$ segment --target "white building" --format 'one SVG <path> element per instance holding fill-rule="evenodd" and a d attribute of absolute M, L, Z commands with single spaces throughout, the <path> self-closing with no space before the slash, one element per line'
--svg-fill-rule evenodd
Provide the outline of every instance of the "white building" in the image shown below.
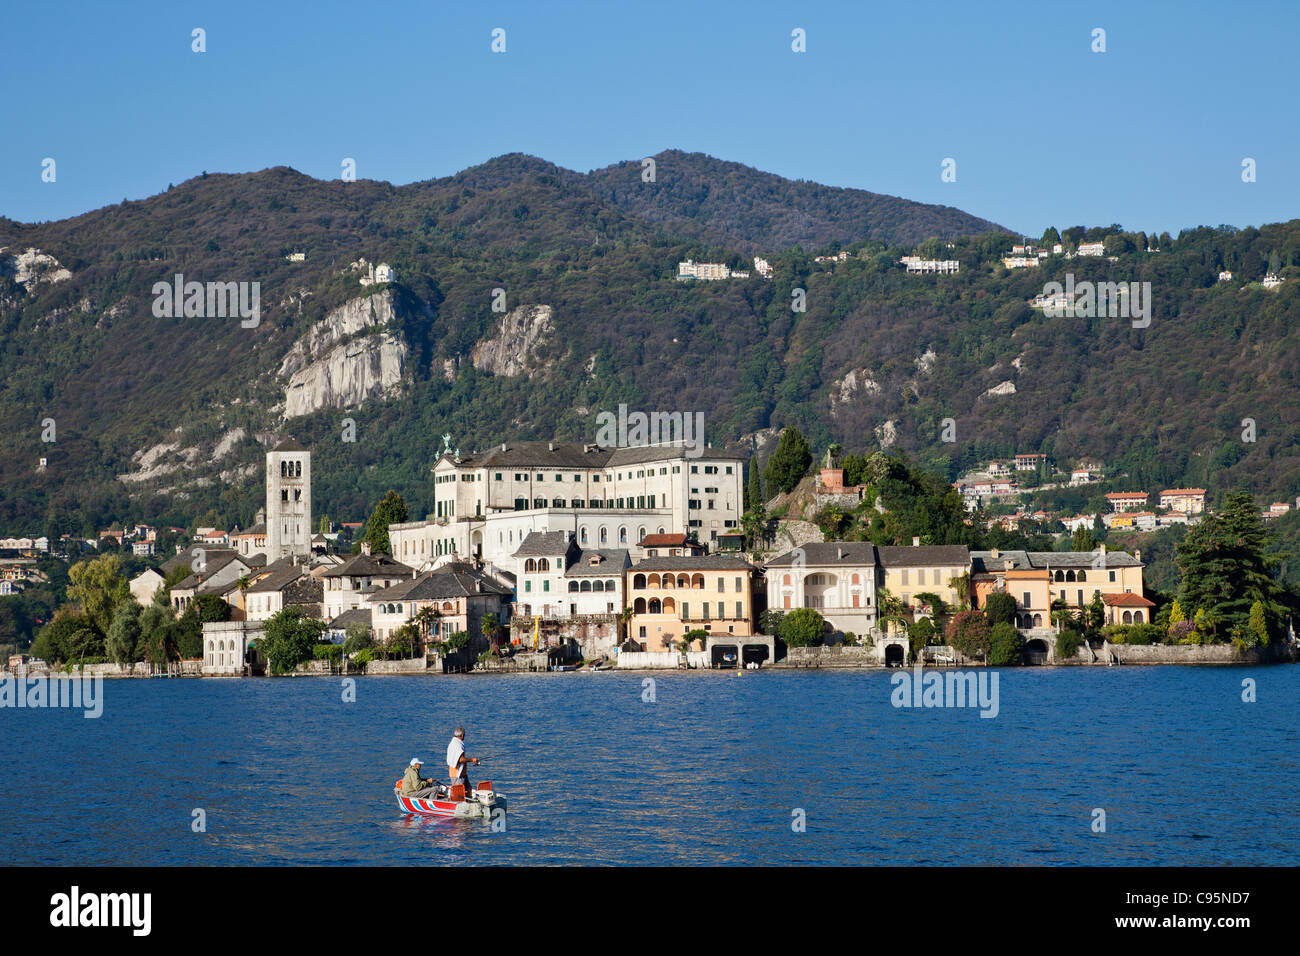
<path fill-rule="evenodd" d="M 694 279 L 699 280 L 721 280 L 730 278 L 732 274 L 731 270 L 726 265 L 718 263 L 697 263 L 692 260 L 687 260 L 679 263 L 678 268 L 677 279 L 682 280 Z"/>
<path fill-rule="evenodd" d="M 266 497 L 265 517 L 266 531 L 266 559 L 269 564 L 286 557 L 305 557 L 311 555 L 311 454 L 305 447 L 290 438 L 283 441 L 267 454 Z"/>
<path fill-rule="evenodd" d="M 320 577 L 323 583 L 322 616 L 326 622 L 332 621 L 345 612 L 361 606 L 367 596 L 415 576 L 415 569 L 383 553 L 371 554 L 368 543 L 362 543 L 362 553 L 324 572 Z"/>
<path fill-rule="evenodd" d="M 743 503 L 743 456 L 698 446 L 699 458 L 679 443 L 620 448 L 560 442 L 511 442 L 464 458 L 445 450 L 435 465 L 435 512 L 425 520 L 391 525 L 389 531 L 394 557 L 417 566 L 446 553 L 474 556 L 504 568 L 513 569 L 513 556 L 530 532 L 570 532 L 579 548 L 630 549 L 648 534 L 694 533 L 700 542 L 715 542 L 720 534 L 738 529 Z"/>
<path fill-rule="evenodd" d="M 960 264 L 959 260 L 945 260 L 923 259 L 918 256 L 905 256 L 898 261 L 905 266 L 908 273 L 927 273 L 954 274 L 959 272 Z"/>
<path fill-rule="evenodd" d="M 828 542 L 805 544 L 770 561 L 764 568 L 768 607 L 785 611 L 805 607 L 814 608 L 837 630 L 865 635 L 875 629 L 877 618 L 876 581 L 879 568 L 875 546 L 868 542 Z"/>
<path fill-rule="evenodd" d="M 1104 242 L 1094 242 L 1090 243 L 1082 243 L 1078 246 L 1077 255 L 1082 256 L 1103 256 L 1105 253 Z"/>

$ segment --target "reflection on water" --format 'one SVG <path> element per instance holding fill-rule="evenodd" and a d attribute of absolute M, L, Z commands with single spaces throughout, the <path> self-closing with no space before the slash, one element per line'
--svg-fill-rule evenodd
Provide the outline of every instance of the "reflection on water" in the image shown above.
<path fill-rule="evenodd" d="M 8 774 L 0 791 L 0 859 L 7 863 L 287 865 L 606 864 L 1293 864 L 1300 855 L 1300 826 L 1288 809 L 1300 780 L 1293 737 L 1300 711 L 1300 669 L 1291 666 L 1256 669 L 1203 668 L 1041 669 L 1002 672 L 1000 716 L 989 721 L 973 710 L 893 709 L 888 673 L 656 674 L 656 702 L 642 703 L 642 674 L 560 674 L 360 679 L 355 703 L 342 702 L 338 679 L 107 681 L 103 718 L 88 721 L 75 712 L 6 710 L 0 752 Z M 475 770 L 510 801 L 504 833 L 486 822 L 403 814 L 391 789 L 413 755 L 436 775 L 454 726 L 467 726 L 469 754 L 497 755 Z M 71 780 L 83 781 L 76 821 L 49 794 Z M 1243 676 L 1259 681 L 1259 703 L 1239 701 Z M 1107 833 L 1091 832 L 1093 808 L 1106 809 Z M 204 833 L 191 829 L 196 808 L 207 816 Z"/>

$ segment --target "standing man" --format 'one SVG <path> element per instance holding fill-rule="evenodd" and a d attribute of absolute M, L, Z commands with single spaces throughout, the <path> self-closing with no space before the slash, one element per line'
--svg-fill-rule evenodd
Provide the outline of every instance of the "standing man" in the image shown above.
<path fill-rule="evenodd" d="M 455 730 L 454 735 L 448 746 L 447 755 L 448 770 L 452 785 L 460 783 L 465 786 L 466 794 L 470 794 L 472 787 L 467 775 L 467 765 L 471 763 L 476 765 L 480 762 L 478 758 L 470 758 L 465 755 L 465 729 L 458 726 Z"/>

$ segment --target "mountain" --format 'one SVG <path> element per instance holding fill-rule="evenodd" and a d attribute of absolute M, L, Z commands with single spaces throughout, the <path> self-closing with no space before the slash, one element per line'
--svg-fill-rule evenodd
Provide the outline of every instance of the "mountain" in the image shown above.
<path fill-rule="evenodd" d="M 957 210 L 789 180 L 698 154 L 670 151 L 656 155 L 654 183 L 643 182 L 640 160 L 581 174 L 526 155 L 510 154 L 445 178 L 396 187 L 375 181 L 319 181 L 283 167 L 242 175 L 204 174 L 158 195 L 39 225 L 0 220 L 0 412 L 8 427 L 0 464 L 0 531 L 88 532 L 121 520 L 250 525 L 261 498 L 265 446 L 288 433 L 313 448 L 315 509 L 337 520 L 360 520 L 390 486 L 404 493 L 414 515 L 430 510 L 432 456 L 444 432 L 465 451 L 511 438 L 595 438 L 597 412 L 618 408 L 702 412 L 712 442 L 754 449 L 786 423 L 799 426 L 818 449 L 835 440 L 851 450 L 893 443 L 952 475 L 978 458 L 1030 451 L 1100 459 L 1137 489 L 1196 484 L 1217 491 L 1237 483 L 1280 498 L 1300 492 L 1300 424 L 1294 402 L 1300 221 L 1248 229 L 1198 228 L 1173 237 L 1129 233 L 1116 226 L 1064 229 L 1063 242 L 1104 241 L 1112 257 L 1047 259 L 1041 267 L 1008 271 L 999 260 L 1019 238 Z M 1052 319 L 1027 304 L 1048 283 L 1068 274 L 1082 281 L 1150 281 L 1156 310 L 1148 329 L 1118 318 Z M 155 302 L 179 272 L 191 283 L 258 283 L 258 320 L 155 315 Z M 759 253 L 771 262 L 774 277 L 680 283 L 675 265 L 687 258 L 748 269 Z M 908 275 L 897 260 L 912 253 L 962 262 L 958 275 Z M 395 268 L 395 282 L 361 285 L 380 262 Z M 1269 290 L 1258 281 L 1271 269 L 1288 280 Z M 847 260 L 817 263 L 813 255 L 839 249 Z M 957 441 L 943 442 L 944 419 L 953 419 Z M 1240 440 L 1247 418 L 1254 420 L 1255 442 Z M 807 310 L 792 310 L 801 289 Z"/>

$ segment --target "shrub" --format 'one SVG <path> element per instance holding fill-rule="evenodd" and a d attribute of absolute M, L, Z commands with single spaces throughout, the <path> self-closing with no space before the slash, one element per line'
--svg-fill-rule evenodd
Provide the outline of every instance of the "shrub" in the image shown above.
<path fill-rule="evenodd" d="M 907 630 L 910 648 L 914 659 L 919 655 L 921 649 L 933 642 L 937 635 L 937 631 L 932 621 L 928 618 L 924 618 L 907 626 Z"/>
<path fill-rule="evenodd" d="M 334 662 L 340 659 L 343 653 L 343 648 L 341 645 L 329 644 L 318 644 L 313 647 L 312 653 L 315 660 L 326 660 Z"/>
<path fill-rule="evenodd" d="M 785 615 L 784 611 L 777 609 L 769 609 L 762 612 L 759 616 L 758 624 L 759 628 L 759 633 L 767 635 L 777 635 L 779 631 L 780 625 Z"/>
<path fill-rule="evenodd" d="M 823 642 L 827 624 L 819 612 L 811 608 L 799 608 L 784 616 L 778 628 L 778 636 L 789 646 L 795 647 L 808 646 L 820 646 Z"/>
<path fill-rule="evenodd" d="M 995 592 L 988 595 L 985 601 L 984 612 L 990 624 L 995 625 L 1002 623 L 1014 624 L 1017 604 L 1014 597 L 1004 592 Z"/>
<path fill-rule="evenodd" d="M 1013 624 L 1003 621 L 994 625 L 991 630 L 988 663 L 993 666 L 1008 666 L 1020 663 L 1024 647 L 1024 640 Z"/>
<path fill-rule="evenodd" d="M 1056 648 L 1058 661 L 1072 658 L 1083 644 L 1084 640 L 1082 634 L 1071 628 L 1063 628 L 1056 638 Z"/>
<path fill-rule="evenodd" d="M 363 667 L 374 660 L 374 650 L 371 648 L 365 648 L 355 653 L 351 659 L 351 663 L 359 667 Z"/>
<path fill-rule="evenodd" d="M 947 642 L 967 657 L 987 656 L 991 645 L 991 628 L 983 611 L 975 610 L 960 611 L 950 620 L 947 629 Z"/>
<path fill-rule="evenodd" d="M 1162 629 L 1156 625 L 1148 623 L 1130 625 L 1126 639 L 1126 643 L 1132 645 L 1147 645 L 1160 643 L 1164 633 Z"/>

